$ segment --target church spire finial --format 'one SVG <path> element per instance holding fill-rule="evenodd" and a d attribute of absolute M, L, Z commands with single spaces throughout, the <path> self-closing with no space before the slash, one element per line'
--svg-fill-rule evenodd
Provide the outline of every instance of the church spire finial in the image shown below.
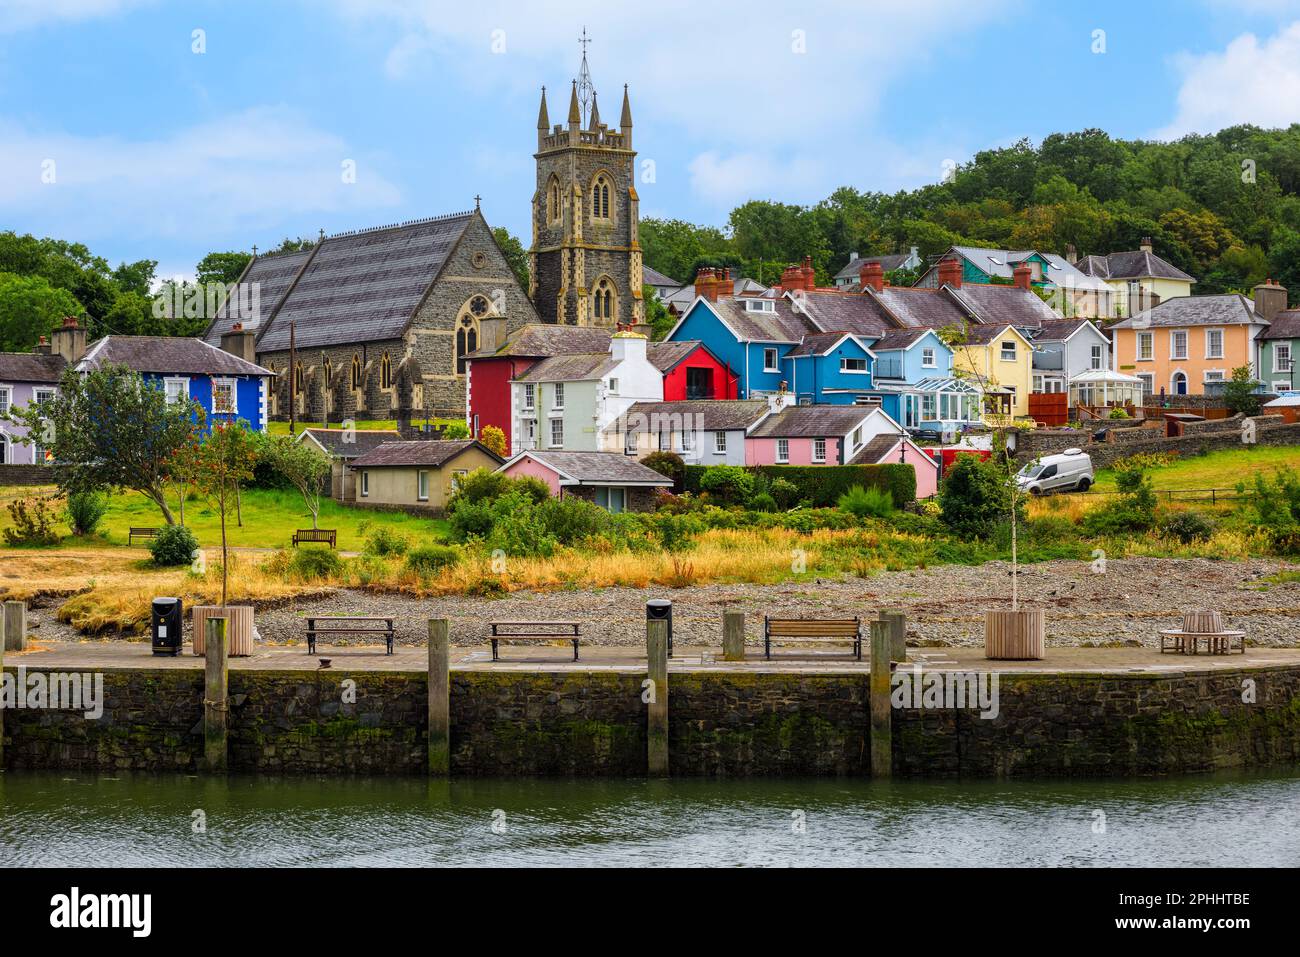
<path fill-rule="evenodd" d="M 632 124 L 631 110 L 627 84 L 625 84 L 620 123 L 621 127 L 625 133 L 631 130 Z"/>
<path fill-rule="evenodd" d="M 541 89 L 541 96 L 537 126 L 538 130 L 544 132 L 549 130 L 549 118 L 546 97 L 546 89 L 544 85 Z"/>
<path fill-rule="evenodd" d="M 587 60 L 587 47 L 591 41 L 584 26 L 579 42 L 582 47 L 582 56 L 579 75 L 576 85 L 578 100 L 581 106 L 581 119 L 585 121 L 590 115 L 591 109 L 595 99 L 595 89 L 592 82 Z"/>
<path fill-rule="evenodd" d="M 571 94 L 571 98 L 568 116 L 568 122 L 571 129 L 581 129 L 581 112 L 579 102 L 577 87 L 577 81 L 574 79 Z"/>
<path fill-rule="evenodd" d="M 589 129 L 593 131 L 598 130 L 600 123 L 600 119 L 595 91 L 593 91 L 591 100 Z"/>

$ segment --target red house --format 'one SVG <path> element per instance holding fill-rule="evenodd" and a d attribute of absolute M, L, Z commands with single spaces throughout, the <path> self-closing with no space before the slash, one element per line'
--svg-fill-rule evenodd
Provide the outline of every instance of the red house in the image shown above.
<path fill-rule="evenodd" d="M 553 356 L 608 353 L 613 329 L 547 324 L 527 324 L 506 336 L 504 319 L 488 319 L 480 321 L 480 349 L 466 357 L 467 422 L 475 439 L 480 437 L 483 427 L 494 425 L 505 433 L 508 448 L 512 448 L 511 382 L 537 362 Z M 664 373 L 664 400 L 704 398 L 736 399 L 738 377 L 697 341 L 650 343 L 646 357 Z"/>

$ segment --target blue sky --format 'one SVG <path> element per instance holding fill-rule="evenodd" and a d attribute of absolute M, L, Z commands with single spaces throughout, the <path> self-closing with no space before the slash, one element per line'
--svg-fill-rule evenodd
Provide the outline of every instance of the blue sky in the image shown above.
<path fill-rule="evenodd" d="M 642 171 L 642 214 L 724 225 L 729 208 L 749 197 L 812 203 L 840 185 L 890 191 L 938 181 L 947 162 L 1022 138 L 1096 126 L 1122 137 L 1170 137 L 1246 121 L 1274 127 L 1300 121 L 1300 0 L 1048 3 L 976 0 L 862 2 L 624 3 L 379 0 L 191 0 L 0 0 L 0 227 L 82 241 L 112 261 L 156 258 L 162 275 L 188 275 L 206 251 L 274 245 L 284 236 L 315 235 L 471 208 L 478 193 L 486 216 L 527 241 L 538 91 L 551 90 L 551 121 L 563 119 L 583 25 L 591 33 L 590 63 L 605 122 L 616 122 L 623 83 L 630 87 Z M 343 182 L 347 162 L 355 164 L 355 182 Z"/>

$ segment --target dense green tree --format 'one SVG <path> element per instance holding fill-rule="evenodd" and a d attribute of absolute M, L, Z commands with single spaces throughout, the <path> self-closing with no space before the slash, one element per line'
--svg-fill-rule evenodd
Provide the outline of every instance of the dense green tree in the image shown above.
<path fill-rule="evenodd" d="M 29 351 L 66 316 L 81 316 L 84 312 L 79 302 L 65 289 L 53 287 L 44 277 L 32 275 L 26 276 L 0 272 L 0 351 Z"/>
<path fill-rule="evenodd" d="M 530 265 L 528 253 L 520 240 L 512 235 L 505 227 L 495 227 L 492 231 L 494 238 L 519 282 L 522 289 L 526 292 L 529 288 L 530 276 Z"/>
<path fill-rule="evenodd" d="M 231 251 L 225 252 L 212 252 L 203 257 L 196 265 L 196 282 L 205 285 L 210 282 L 235 283 L 243 272 L 252 257 L 250 253 Z"/>

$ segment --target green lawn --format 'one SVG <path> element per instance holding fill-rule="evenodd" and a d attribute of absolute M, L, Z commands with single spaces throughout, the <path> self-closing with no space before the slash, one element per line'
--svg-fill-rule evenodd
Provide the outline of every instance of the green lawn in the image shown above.
<path fill-rule="evenodd" d="M 288 547 L 295 529 L 311 527 L 310 515 L 297 492 L 255 489 L 245 491 L 243 498 L 243 525 L 238 526 L 232 510 L 227 522 L 227 537 L 231 545 L 272 548 Z M 395 512 L 382 512 L 346 507 L 326 498 L 322 503 L 318 526 L 338 530 L 338 549 L 358 551 L 362 548 L 364 537 L 358 527 L 364 522 L 399 529 L 414 542 L 425 543 L 445 540 L 448 526 L 444 519 L 422 518 Z M 164 521 L 157 507 L 137 492 L 112 495 L 109 510 L 100 528 L 101 539 L 109 544 L 125 545 L 130 526 L 161 526 Z M 191 499 L 186 504 L 185 523 L 194 531 L 204 548 L 220 545 L 220 518 L 204 500 Z M 7 502 L 16 496 L 34 492 L 51 493 L 52 488 L 24 489 L 9 487 L 0 490 L 0 502 Z M 6 508 L 0 511 L 0 530 L 11 524 L 11 516 Z M 91 543 L 68 540 L 64 544 L 82 547 Z M 170 503 L 179 520 L 179 512 L 174 497 Z"/>
<path fill-rule="evenodd" d="M 1227 450 L 1181 459 L 1169 465 L 1151 469 L 1148 473 L 1157 490 L 1216 489 L 1235 489 L 1236 484 L 1243 479 L 1249 481 L 1255 473 L 1270 472 L 1280 465 L 1300 469 L 1300 447 L 1288 446 L 1244 446 L 1239 449 Z M 1115 491 L 1114 470 L 1102 470 L 1097 472 L 1096 490 L 1101 491 Z"/>
<path fill-rule="evenodd" d="M 397 430 L 396 420 L 354 420 L 353 425 L 358 430 Z M 289 423 L 282 421 L 269 421 L 267 430 L 269 434 L 280 435 L 289 435 Z M 433 426 L 446 425 L 453 420 L 435 418 L 428 420 L 417 418 L 412 423 L 417 426 L 423 425 L 426 421 Z M 320 428 L 322 424 L 318 422 L 308 422 L 298 421 L 295 434 L 300 434 L 305 428 Z M 342 423 L 333 422 L 327 427 L 335 429 L 342 428 Z"/>

